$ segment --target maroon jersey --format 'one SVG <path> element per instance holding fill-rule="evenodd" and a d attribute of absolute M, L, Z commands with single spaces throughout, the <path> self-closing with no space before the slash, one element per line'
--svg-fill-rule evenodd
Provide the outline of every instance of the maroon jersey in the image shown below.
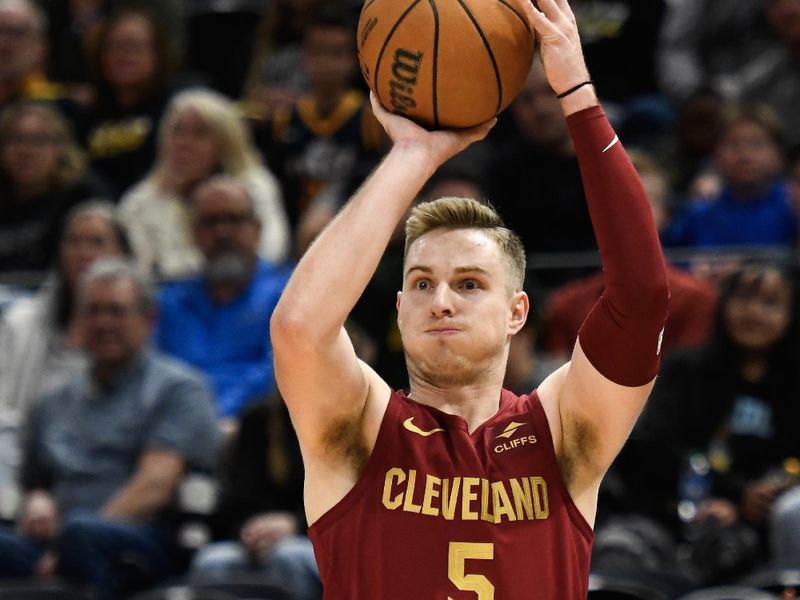
<path fill-rule="evenodd" d="M 409 400 L 401 391 L 392 393 L 371 457 L 353 490 L 309 528 L 327 600 L 586 600 L 593 532 L 570 498 L 561 477 L 545 413 L 536 392 L 521 398 L 503 389 L 498 413 L 470 434 L 464 419 Z"/>

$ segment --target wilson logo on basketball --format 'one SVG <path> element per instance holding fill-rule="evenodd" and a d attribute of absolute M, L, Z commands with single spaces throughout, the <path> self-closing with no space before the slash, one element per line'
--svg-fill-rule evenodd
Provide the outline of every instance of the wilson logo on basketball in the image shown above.
<path fill-rule="evenodd" d="M 413 97 L 419 74 L 420 67 L 424 52 L 419 51 L 415 52 L 401 48 L 395 50 L 392 68 L 393 78 L 390 82 L 390 93 L 391 103 L 396 112 L 403 112 L 416 107 L 416 102 Z"/>
<path fill-rule="evenodd" d="M 371 17 L 366 23 L 362 31 L 360 38 L 360 42 L 362 47 L 366 44 L 367 39 L 369 35 L 377 24 L 379 20 L 375 17 Z"/>

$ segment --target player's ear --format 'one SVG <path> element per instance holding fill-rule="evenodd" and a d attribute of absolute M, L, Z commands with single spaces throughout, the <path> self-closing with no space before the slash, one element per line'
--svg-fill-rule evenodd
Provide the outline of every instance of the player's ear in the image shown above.
<path fill-rule="evenodd" d="M 397 314 L 397 319 L 398 325 L 400 324 L 400 320 L 399 313 L 402 297 L 402 291 L 398 291 L 396 297 L 396 308 L 398 315 Z"/>
<path fill-rule="evenodd" d="M 523 290 L 512 295 L 510 305 L 510 310 L 509 333 L 513 336 L 525 325 L 530 307 L 529 299 L 527 295 Z"/>

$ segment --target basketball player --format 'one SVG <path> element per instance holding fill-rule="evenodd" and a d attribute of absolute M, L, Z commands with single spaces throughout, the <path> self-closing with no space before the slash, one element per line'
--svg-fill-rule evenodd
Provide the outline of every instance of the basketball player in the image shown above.
<path fill-rule="evenodd" d="M 488 133 L 491 122 L 467 131 L 427 131 L 372 104 L 395 144 L 382 163 L 307 252 L 294 273 L 273 316 L 271 325 L 278 381 L 297 429 L 306 468 L 305 507 L 325 592 L 328 600 L 585 600 L 587 593 L 592 530 L 600 481 L 623 444 L 643 406 L 658 368 L 659 341 L 666 318 L 668 295 L 664 263 L 648 203 L 635 170 L 601 110 L 588 77 L 573 16 L 567 0 L 538 0 L 539 10 L 528 4 L 527 16 L 539 39 L 541 56 L 551 88 L 563 96 L 561 104 L 575 144 L 606 275 L 606 290 L 582 327 L 571 361 L 552 374 L 530 395 L 518 397 L 501 388 L 510 339 L 525 323 L 530 303 L 522 290 L 524 251 L 518 241 L 490 210 L 469 199 L 446 199 L 417 207 L 407 223 L 407 249 L 401 293 L 397 295 L 398 320 L 410 374 L 410 395 L 391 390 L 377 374 L 357 359 L 342 325 L 369 280 L 395 226 L 425 181 L 445 160 Z"/>

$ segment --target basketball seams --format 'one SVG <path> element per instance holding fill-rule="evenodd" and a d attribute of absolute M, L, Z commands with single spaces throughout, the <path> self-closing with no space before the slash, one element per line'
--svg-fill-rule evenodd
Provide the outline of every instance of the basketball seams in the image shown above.
<path fill-rule="evenodd" d="M 429 0 L 433 15 L 434 21 L 433 59 L 432 72 L 432 84 L 431 88 L 432 96 L 432 103 L 434 124 L 434 128 L 439 128 L 438 105 L 438 57 L 439 35 L 439 14 L 434 0 Z"/>
<path fill-rule="evenodd" d="M 457 0 L 460 5 L 472 23 L 481 39 L 488 54 L 493 68 L 496 80 L 498 93 L 498 102 L 495 114 L 499 113 L 502 106 L 502 83 L 496 59 L 490 45 L 473 14 L 465 4 L 463 0 Z"/>
<path fill-rule="evenodd" d="M 363 56 L 361 68 L 379 103 L 393 113 L 403 115 L 430 129 L 449 127 L 466 127 L 499 114 L 517 93 L 527 71 L 526 62 L 531 56 L 531 30 L 524 17 L 520 3 L 533 0 L 399 0 L 361 0 L 365 3 L 360 20 L 359 54 Z M 496 96 L 492 96 L 492 79 L 494 79 Z M 423 62 L 423 52 L 429 55 Z"/>
<path fill-rule="evenodd" d="M 385 50 L 391 40 L 392 37 L 400 25 L 410 12 L 418 5 L 421 0 L 415 0 L 400 16 L 392 27 L 385 39 L 377 58 L 375 65 L 375 72 L 373 77 L 374 83 L 374 89 L 378 99 L 383 106 L 388 106 L 388 104 L 383 102 L 380 95 L 380 88 L 378 84 L 378 76 L 381 63 Z"/>
<path fill-rule="evenodd" d="M 506 7 L 516 15 L 528 30 L 530 30 L 530 26 L 528 22 L 523 15 L 519 13 L 515 7 L 510 4 L 505 0 L 496 0 L 501 4 Z M 375 0 L 370 0 L 371 3 Z"/>

